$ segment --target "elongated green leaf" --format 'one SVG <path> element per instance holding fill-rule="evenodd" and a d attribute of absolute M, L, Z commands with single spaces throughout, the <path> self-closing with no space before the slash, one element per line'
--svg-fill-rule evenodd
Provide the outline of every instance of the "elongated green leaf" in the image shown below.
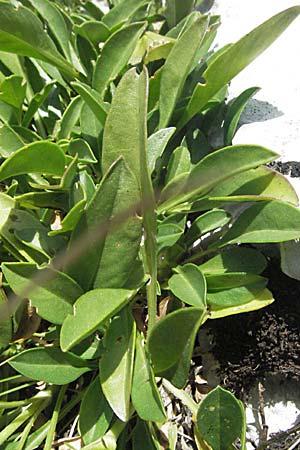
<path fill-rule="evenodd" d="M 104 126 L 108 111 L 109 105 L 103 101 L 101 97 L 98 92 L 87 85 L 83 83 L 77 82 L 72 83 L 73 88 L 77 91 L 89 107 L 101 125 Z"/>
<path fill-rule="evenodd" d="M 216 256 L 199 266 L 201 270 L 204 274 L 223 273 L 227 273 L 241 271 L 255 274 L 259 274 L 264 271 L 268 263 L 262 253 L 257 250 L 250 248 L 234 247 L 227 250 L 223 251 Z"/>
<path fill-rule="evenodd" d="M 26 93 L 26 85 L 23 80 L 22 76 L 12 75 L 4 79 L 0 86 L 0 100 L 1 100 L 18 109 L 20 109 L 23 103 Z"/>
<path fill-rule="evenodd" d="M 227 306 L 222 309 L 211 310 L 209 316 L 210 319 L 217 319 L 228 316 L 238 314 L 245 313 L 258 310 L 263 308 L 271 304 L 275 301 L 271 292 L 267 289 L 263 289 L 263 290 L 259 292 L 253 297 L 245 303 L 237 304 L 233 306 Z"/>
<path fill-rule="evenodd" d="M 54 83 L 55 82 L 53 82 L 48 84 L 41 90 L 43 91 L 36 93 L 30 102 L 30 103 L 26 112 L 23 117 L 22 124 L 24 127 L 28 127 L 34 115 L 38 110 L 40 106 L 41 106 L 48 96 L 53 87 Z"/>
<path fill-rule="evenodd" d="M 116 25 L 130 18 L 139 9 L 144 5 L 144 2 L 141 2 L 141 0 L 122 0 L 107 13 L 102 19 L 103 23 L 109 27 L 110 29 Z"/>
<path fill-rule="evenodd" d="M 233 225 L 231 229 L 225 234 L 221 241 L 221 245 L 223 246 L 229 243 L 264 243 L 281 242 L 300 238 L 300 210 L 290 204 L 278 201 L 270 201 L 255 204 L 242 213 Z"/>
<path fill-rule="evenodd" d="M 81 111 L 83 104 L 83 102 L 80 96 L 73 98 L 72 100 L 64 112 L 64 113 L 60 122 L 60 127 L 58 131 L 57 135 L 59 139 L 65 139 L 69 138 L 71 134 L 74 127 L 79 120 Z"/>
<path fill-rule="evenodd" d="M 63 173 L 65 166 L 65 155 L 58 145 L 47 141 L 42 141 L 29 144 L 17 151 L 12 155 L 1 165 L 0 172 L 0 181 L 10 177 L 22 174 L 33 173 L 49 174 L 61 176 Z"/>
<path fill-rule="evenodd" d="M 65 274 L 49 268 L 37 269 L 34 264 L 22 263 L 2 263 L 2 269 L 3 273 L 12 290 L 18 295 L 27 297 L 30 299 L 32 306 L 35 306 L 39 315 L 46 320 L 56 324 L 62 324 L 67 315 L 72 313 L 73 309 L 72 304 L 84 293 L 77 283 Z"/>
<path fill-rule="evenodd" d="M 131 396 L 133 405 L 141 419 L 148 421 L 159 422 L 163 422 L 166 420 L 166 416 L 160 395 L 156 384 L 154 375 L 144 348 L 140 334 L 137 334 L 136 343 L 136 350 L 132 385 Z"/>
<path fill-rule="evenodd" d="M 192 196 L 198 194 L 202 194 L 208 191 L 221 182 L 237 174 L 271 161 L 277 157 L 276 153 L 263 147 L 250 145 L 235 145 L 237 146 L 226 147 L 210 154 L 203 158 L 192 170 L 188 176 L 183 175 L 181 180 L 179 176 L 171 183 L 165 189 L 162 193 L 161 198 L 161 203 L 166 202 L 159 207 L 163 210 L 169 207 L 188 200 Z"/>
<path fill-rule="evenodd" d="M 229 146 L 227 145 L 232 145 L 232 141 L 235 134 L 236 130 L 240 117 L 250 98 L 254 96 L 260 89 L 257 87 L 249 88 L 239 95 L 229 106 L 225 116 L 223 128 L 224 130 L 224 145 Z"/>
<path fill-rule="evenodd" d="M 87 163 L 96 163 L 97 161 L 93 153 L 91 148 L 87 142 L 85 140 L 81 139 L 75 139 L 70 142 L 70 143 L 68 147 L 68 151 L 70 155 L 75 156 L 76 154 L 78 155 L 78 159 L 80 162 Z"/>
<path fill-rule="evenodd" d="M 68 29 L 65 21 L 63 16 L 60 11 L 53 2 L 51 2 L 48 0 L 29 0 L 30 2 L 38 12 L 48 23 L 48 25 L 60 46 L 63 52 L 65 57 L 70 61 L 72 61 L 71 54 L 71 35 Z"/>
<path fill-rule="evenodd" d="M 85 444 L 89 444 L 102 437 L 106 433 L 113 416 L 113 412 L 108 403 L 102 391 L 98 375 L 89 386 L 82 400 L 79 415 L 79 425 L 80 433 Z"/>
<path fill-rule="evenodd" d="M 149 168 L 150 173 L 154 172 L 156 160 L 161 156 L 176 129 L 173 127 L 169 127 L 171 128 L 167 128 L 159 130 L 153 134 L 148 138 L 147 145 L 148 162 Z"/>
<path fill-rule="evenodd" d="M 182 34 L 173 47 L 167 58 L 162 72 L 159 105 L 160 115 L 159 128 L 164 128 L 168 126 L 177 101 L 189 72 L 198 49 L 206 32 L 208 24 L 208 20 L 207 16 L 201 16 L 199 12 L 199 18 Z M 181 64 L 177 64 L 179 60 Z"/>
<path fill-rule="evenodd" d="M 17 150 L 23 147 L 25 144 L 21 137 L 15 132 L 13 128 L 6 124 L 0 124 L 0 155 L 5 158 L 9 157 L 9 156 Z"/>
<path fill-rule="evenodd" d="M 79 35 L 90 41 L 93 45 L 97 45 L 100 42 L 105 42 L 110 35 L 110 31 L 108 27 L 103 23 L 98 21 L 92 20 L 88 20 L 79 25 L 74 25 L 74 31 Z"/>
<path fill-rule="evenodd" d="M 9 306 L 5 293 L 1 287 L 0 290 L 0 349 L 5 348 L 9 344 L 12 339 L 12 331 L 13 333 L 12 320 L 10 316 L 9 307 Z"/>
<path fill-rule="evenodd" d="M 182 215 L 172 215 L 163 220 L 158 226 L 157 242 L 158 250 L 159 251 L 166 247 L 169 247 L 175 244 L 178 240 L 183 234 L 185 229 L 186 223 L 186 217 Z"/>
<path fill-rule="evenodd" d="M 97 60 L 93 77 L 93 86 L 100 94 L 103 97 L 108 84 L 115 79 L 126 65 L 135 48 L 138 40 L 146 28 L 146 24 L 143 22 L 138 22 L 126 26 L 117 31 L 108 39 L 104 45 L 101 53 Z"/>
<path fill-rule="evenodd" d="M 5 225 L 9 217 L 12 210 L 15 206 L 15 200 L 11 197 L 5 194 L 0 192 L 0 230 L 1 232 L 4 225 Z"/>
<path fill-rule="evenodd" d="M 256 275 L 257 279 L 249 284 L 237 287 L 233 287 L 228 289 L 214 292 L 214 291 L 207 293 L 207 304 L 211 311 L 216 311 L 241 305 L 245 304 L 255 299 L 260 292 L 264 289 L 267 283 L 267 279 Z"/>
<path fill-rule="evenodd" d="M 173 151 L 168 165 L 166 177 L 166 183 L 168 183 L 175 177 L 188 172 L 191 170 L 191 162 L 190 153 L 188 149 L 183 145 Z"/>
<path fill-rule="evenodd" d="M 164 373 L 179 361 L 190 337 L 194 332 L 195 328 L 199 326 L 201 322 L 203 313 L 203 309 L 194 307 L 189 307 L 178 310 L 169 314 L 158 322 L 153 329 L 148 339 L 148 347 L 156 376 L 164 376 Z"/>
<path fill-rule="evenodd" d="M 151 424 L 141 420 L 138 420 L 137 424 L 134 430 L 132 439 L 133 445 L 133 450 L 138 450 L 143 448 L 149 450 L 160 450 L 161 447 L 157 441 L 150 429 Z"/>
<path fill-rule="evenodd" d="M 65 211 L 68 207 L 68 194 L 63 191 L 58 191 L 56 192 L 29 192 L 15 197 L 16 200 L 21 206 L 29 208 L 51 208 Z"/>
<path fill-rule="evenodd" d="M 47 382 L 59 385 L 67 384 L 73 381 L 86 372 L 90 370 L 89 367 L 85 366 L 85 361 L 75 355 L 63 353 L 59 348 L 53 347 L 48 347 L 44 348 L 40 347 L 23 351 L 9 361 L 10 366 L 23 375 L 30 378 Z"/>
<path fill-rule="evenodd" d="M 139 201 L 139 193 L 136 179 L 121 159 L 113 166 L 100 185 L 72 234 L 69 245 L 70 250 L 77 242 L 78 238 L 88 232 L 90 237 L 84 257 L 72 263 L 68 269 L 68 273 L 86 290 L 92 287 L 124 287 L 130 275 L 132 264 L 136 259 L 139 251 L 142 228 L 141 220 L 134 214 L 135 208 Z M 128 208 L 134 208 L 114 230 L 109 227 L 107 222 L 119 214 L 124 214 Z M 104 229 L 102 235 L 97 238 L 101 225 Z"/>
<path fill-rule="evenodd" d="M 218 387 L 211 391 L 200 404 L 197 415 L 197 423 L 198 429 L 203 439 L 215 450 L 228 450 L 231 444 L 233 444 L 236 439 L 241 436 L 243 429 L 244 419 L 239 402 L 231 393 L 218 386 Z"/>
<path fill-rule="evenodd" d="M 192 264 L 185 264 L 184 266 L 180 266 L 176 267 L 176 273 L 170 278 L 168 282 L 168 286 L 174 295 L 187 304 L 205 309 L 206 305 L 206 283 L 205 278 L 200 269 L 196 265 Z"/>
<path fill-rule="evenodd" d="M 60 344 L 63 351 L 67 351 L 86 337 L 93 333 L 101 324 L 111 317 L 129 302 L 134 292 L 123 289 L 94 289 L 81 296 L 74 304 L 74 315 L 68 315 L 63 324 L 61 331 Z"/>
<path fill-rule="evenodd" d="M 166 16 L 169 27 L 172 28 L 190 13 L 194 4 L 194 0 L 184 0 L 186 1 L 178 0 L 168 0 L 166 4 L 166 8 L 165 15 Z"/>
<path fill-rule="evenodd" d="M 75 78 L 78 74 L 71 64 L 64 59 L 57 50 L 53 42 L 44 29 L 42 23 L 35 14 L 28 9 L 22 6 L 14 7 L 11 3 L 0 2 L 0 49 L 9 52 L 36 58 L 51 64 Z"/>
<path fill-rule="evenodd" d="M 60 224 L 61 228 L 56 229 L 49 232 L 49 236 L 54 236 L 65 233 L 69 231 L 73 231 L 78 223 L 81 217 L 83 212 L 86 205 L 86 200 L 84 199 L 82 200 L 77 202 L 69 211 Z"/>
<path fill-rule="evenodd" d="M 242 38 L 235 44 L 231 46 L 209 65 L 203 74 L 205 80 L 205 84 L 198 84 L 194 92 L 182 118 L 177 126 L 180 128 L 205 107 L 210 99 L 225 85 L 249 64 L 276 40 L 276 39 L 300 13 L 300 6 L 295 6 L 285 10 L 271 18 L 253 30 Z"/>
<path fill-rule="evenodd" d="M 208 293 L 211 293 L 248 285 L 256 282 L 261 281 L 261 277 L 255 274 L 248 273 L 242 272 L 229 272 L 231 273 L 215 274 L 209 274 L 205 275 L 207 285 L 207 289 Z"/>
<path fill-rule="evenodd" d="M 229 222 L 231 218 L 227 212 L 221 209 L 213 209 L 207 212 L 196 218 L 190 227 L 185 234 L 183 239 L 187 246 L 191 245 L 199 238 L 203 235 L 213 230 L 223 226 Z"/>
<path fill-rule="evenodd" d="M 99 365 L 100 370 L 99 375 L 103 392 L 107 400 L 114 412 L 123 422 L 128 422 L 130 415 L 130 399 L 133 369 L 134 351 L 135 347 L 136 327 L 135 322 L 130 311 L 126 307 L 112 320 L 104 338 L 104 352 Z"/>
<path fill-rule="evenodd" d="M 166 59 L 172 48 L 175 42 L 172 38 L 149 31 L 147 31 L 138 42 L 136 47 L 129 61 L 130 65 L 135 65 L 140 63 L 144 60 L 146 64 L 152 61 L 163 59 Z"/>

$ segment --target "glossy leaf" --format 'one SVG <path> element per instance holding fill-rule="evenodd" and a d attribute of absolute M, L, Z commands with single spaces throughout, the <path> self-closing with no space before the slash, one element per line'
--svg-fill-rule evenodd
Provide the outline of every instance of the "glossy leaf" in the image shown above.
<path fill-rule="evenodd" d="M 120 23 L 129 19 L 143 4 L 140 0 L 123 0 L 112 8 L 102 19 L 103 23 L 109 27 L 110 29 Z"/>
<path fill-rule="evenodd" d="M 267 283 L 267 279 L 262 277 L 259 277 L 253 282 L 246 285 L 231 288 L 214 292 L 207 292 L 207 304 L 211 311 L 215 311 L 245 304 L 255 299 L 260 292 L 264 289 Z"/>
<path fill-rule="evenodd" d="M 159 129 L 167 127 L 169 123 L 177 101 L 189 72 L 197 51 L 206 32 L 208 24 L 208 20 L 207 16 L 201 16 L 199 12 L 199 17 L 179 38 L 174 45 L 166 60 L 162 73 L 161 81 L 159 107 L 160 113 Z M 181 64 L 177 64 L 179 60 Z"/>
<path fill-rule="evenodd" d="M 1 2 L 0 7 L 0 49 L 7 52 L 16 53 L 20 55 L 36 58 L 46 62 L 52 64 L 73 77 L 78 75 L 73 66 L 64 59 L 57 50 L 55 45 L 44 29 L 42 23 L 34 13 L 28 9 L 20 5 L 16 8 L 11 4 L 5 2 Z"/>
<path fill-rule="evenodd" d="M 230 230 L 226 233 L 222 239 L 221 244 L 223 246 L 229 243 L 270 243 L 287 241 L 296 239 L 300 237 L 300 212 L 298 208 L 287 203 L 275 201 L 257 203 L 247 209 L 240 215 Z"/>
<path fill-rule="evenodd" d="M 201 401 L 197 415 L 197 424 L 201 437 L 215 450 L 227 450 L 234 441 L 242 434 L 244 419 L 239 402 L 231 393 L 218 386 L 218 387 L 213 390 Z"/>
<path fill-rule="evenodd" d="M 236 145 L 218 150 L 201 159 L 199 163 L 194 166 L 190 173 L 185 177 L 183 174 L 182 179 L 177 178 L 163 191 L 161 201 L 165 201 L 165 205 L 161 205 L 161 209 L 183 202 L 195 195 L 203 194 L 208 191 L 221 182 L 237 174 L 271 161 L 277 157 L 276 153 L 263 147 L 250 145 Z M 175 195 L 173 191 L 173 183 L 176 186 Z"/>
<path fill-rule="evenodd" d="M 37 307 L 37 313 L 44 319 L 56 324 L 62 324 L 67 315 L 72 313 L 73 309 L 72 304 L 84 293 L 78 284 L 65 274 L 50 268 L 46 268 L 38 269 L 34 264 L 22 263 L 2 263 L 2 269 L 3 273 L 10 287 L 17 295 L 29 298 L 32 306 Z"/>
<path fill-rule="evenodd" d="M 233 306 L 227 306 L 222 309 L 211 310 L 209 316 L 210 319 L 217 319 L 228 316 L 238 314 L 245 313 L 258 310 L 263 308 L 273 303 L 275 300 L 272 293 L 268 289 L 264 289 L 259 292 L 255 296 L 245 303 L 238 304 Z"/>
<path fill-rule="evenodd" d="M 136 349 L 134 365 L 133 377 L 131 395 L 133 405 L 140 418 L 147 421 L 160 422 L 165 422 L 166 416 L 160 395 L 158 390 L 153 372 L 149 362 L 148 356 L 142 342 L 140 334 L 137 334 L 136 343 Z"/>
<path fill-rule="evenodd" d="M 4 79 L 0 86 L 0 100 L 1 100 L 18 109 L 20 109 L 23 103 L 26 93 L 26 85 L 23 80 L 22 76 L 12 75 Z"/>
<path fill-rule="evenodd" d="M 223 273 L 227 273 L 241 271 L 255 274 L 259 274 L 264 271 L 267 266 L 266 258 L 257 250 L 250 248 L 238 247 L 234 247 L 220 253 L 199 266 L 201 270 L 204 274 Z"/>
<path fill-rule="evenodd" d="M 209 274 L 205 275 L 207 286 L 207 291 L 210 293 L 222 291 L 238 287 L 246 286 L 261 280 L 261 277 L 255 274 L 248 273 L 242 272 L 229 272 L 231 273 L 215 274 Z"/>
<path fill-rule="evenodd" d="M 93 80 L 93 86 L 100 94 L 102 98 L 109 83 L 115 79 L 126 65 L 135 48 L 138 40 L 146 28 L 146 24 L 142 22 L 137 22 L 126 26 L 115 32 L 105 43 L 101 53 L 97 60 L 94 71 Z"/>
<path fill-rule="evenodd" d="M 72 354 L 64 353 L 57 347 L 40 347 L 23 351 L 9 361 L 9 365 L 15 369 L 16 371 L 29 378 L 59 385 L 67 384 L 75 380 L 83 374 L 90 370 L 89 367 L 85 366 L 85 361 Z"/>
<path fill-rule="evenodd" d="M 117 316 L 112 319 L 104 338 L 104 352 L 100 360 L 99 366 L 100 370 L 99 374 L 102 390 L 107 400 L 117 417 L 124 422 L 128 421 L 130 417 L 130 398 L 132 381 L 136 331 L 136 324 L 130 311 L 125 307 Z"/>
<path fill-rule="evenodd" d="M 194 307 L 187 308 L 183 308 L 169 314 L 158 322 L 153 329 L 148 339 L 148 347 L 155 374 L 157 376 L 164 376 L 164 373 L 179 361 L 190 337 L 194 330 L 199 327 L 202 319 L 203 309 Z"/>
<path fill-rule="evenodd" d="M 95 115 L 96 118 L 102 126 L 104 126 L 106 119 L 108 111 L 108 104 L 104 102 L 98 92 L 87 85 L 83 83 L 77 82 L 72 83 L 73 88 L 77 91 Z"/>
<path fill-rule="evenodd" d="M 0 232 L 6 223 L 9 217 L 12 210 L 15 206 L 15 200 L 11 197 L 5 194 L 0 192 Z"/>
<path fill-rule="evenodd" d="M 154 133 L 148 138 L 147 145 L 147 149 L 149 169 L 150 173 L 154 172 L 156 160 L 162 155 L 169 141 L 176 130 L 173 126 L 169 128 L 161 129 Z"/>
<path fill-rule="evenodd" d="M 206 83 L 197 85 L 184 114 L 178 126 L 181 127 L 206 106 L 208 101 L 224 86 L 266 49 L 270 46 L 273 42 L 290 24 L 300 13 L 300 6 L 295 6 L 285 10 L 274 16 L 247 34 L 236 43 L 220 54 L 207 68 L 202 75 Z"/>
<path fill-rule="evenodd" d="M 0 154 L 3 158 L 7 158 L 17 150 L 18 150 L 24 146 L 24 142 L 20 136 L 15 132 L 13 128 L 6 124 L 0 124 Z"/>
<path fill-rule="evenodd" d="M 258 86 L 247 89 L 243 92 L 236 98 L 232 102 L 229 106 L 225 116 L 223 128 L 224 130 L 224 146 L 232 145 L 232 141 L 236 131 L 240 117 L 250 98 L 254 96 L 259 90 Z"/>
<path fill-rule="evenodd" d="M 68 266 L 68 272 L 86 291 L 92 287 L 124 287 L 131 273 L 131 266 L 136 259 L 139 251 L 142 227 L 141 221 L 134 213 L 139 200 L 139 193 L 136 180 L 121 158 L 114 165 L 104 178 L 73 232 L 70 239 L 69 248 L 72 249 L 73 245 L 77 245 L 77 239 L 88 231 L 90 235 L 89 242 L 83 257 Z M 130 212 L 114 230 L 107 222 L 119 214 L 124 214 L 128 208 L 133 208 L 132 214 Z M 102 227 L 104 232 L 97 237 L 97 233 Z"/>
<path fill-rule="evenodd" d="M 89 444 L 102 437 L 108 429 L 113 416 L 113 412 L 108 403 L 102 391 L 98 375 L 89 386 L 82 400 L 79 415 L 79 425 L 80 433 L 85 445 Z"/>
<path fill-rule="evenodd" d="M 105 42 L 110 35 L 110 31 L 108 27 L 103 23 L 98 21 L 92 20 L 88 20 L 79 25 L 75 25 L 74 28 L 75 33 L 79 34 L 79 35 L 88 40 L 94 45 L 96 45 L 100 42 Z"/>
<path fill-rule="evenodd" d="M 60 176 L 62 175 L 65 167 L 65 156 L 64 154 L 58 145 L 47 141 L 42 141 L 29 144 L 17 151 L 12 155 L 1 165 L 0 172 L 0 181 L 10 177 L 22 174 L 33 173 L 50 174 Z"/>
<path fill-rule="evenodd" d="M 231 219 L 230 215 L 224 210 L 220 209 L 213 209 L 205 213 L 196 218 L 193 222 L 191 226 L 187 231 L 184 236 L 184 241 L 188 246 L 193 244 L 196 240 L 205 234 L 214 230 L 227 224 Z"/>
<path fill-rule="evenodd" d="M 186 303 L 193 306 L 205 309 L 206 305 L 206 283 L 205 278 L 200 269 L 196 265 L 192 264 L 186 264 L 183 266 L 179 266 L 175 269 L 177 273 L 170 278 L 168 282 L 168 286 L 172 293 L 181 300 Z"/>
<path fill-rule="evenodd" d="M 64 352 L 70 349 L 95 331 L 96 331 L 99 326 L 115 314 L 129 302 L 133 294 L 133 291 L 122 289 L 96 289 L 89 291 L 78 298 L 73 307 L 73 315 L 68 315 L 63 324 L 61 331 L 60 343 L 61 347 Z"/>
<path fill-rule="evenodd" d="M 69 138 L 71 134 L 74 127 L 79 120 L 81 111 L 83 104 L 83 102 L 80 96 L 76 96 L 78 97 L 74 97 L 68 106 L 65 110 L 61 120 L 59 129 L 57 135 L 59 139 L 65 139 Z"/>

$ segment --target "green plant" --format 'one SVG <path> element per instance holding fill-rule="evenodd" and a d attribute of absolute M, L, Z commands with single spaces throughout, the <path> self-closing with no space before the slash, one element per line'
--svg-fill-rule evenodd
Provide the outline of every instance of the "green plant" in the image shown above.
<path fill-rule="evenodd" d="M 161 449 L 161 426 L 167 419 L 160 392 L 161 384 L 193 411 L 197 448 L 220 450 L 233 449 L 238 437 L 245 449 L 245 421 L 242 403 L 221 388 L 214 389 L 199 406 L 184 391 L 198 329 L 207 320 L 259 309 L 274 301 L 262 274 L 267 264 L 264 255 L 250 245 L 293 240 L 300 237 L 298 199 L 291 185 L 279 174 L 264 165 L 278 156 L 272 151 L 257 145 L 231 146 L 240 113 L 256 87 L 246 91 L 226 108 L 227 83 L 276 39 L 300 12 L 297 6 L 278 14 L 237 42 L 214 53 L 209 53 L 220 18 L 191 11 L 195 2 L 168 1 L 165 12 L 154 0 L 112 0 L 107 15 L 91 1 L 53 2 L 46 0 L 22 0 L 21 4 L 0 1 L 0 48 L 1 52 L 0 97 L 1 210 L 0 221 L 2 274 L 0 335 L 2 352 L 0 449 L 51 449 L 56 431 L 61 437 L 79 414 L 78 435 L 86 449 Z M 223 127 L 225 148 L 212 149 L 208 138 L 213 127 Z M 168 449 L 176 449 L 176 431 L 170 424 Z"/>

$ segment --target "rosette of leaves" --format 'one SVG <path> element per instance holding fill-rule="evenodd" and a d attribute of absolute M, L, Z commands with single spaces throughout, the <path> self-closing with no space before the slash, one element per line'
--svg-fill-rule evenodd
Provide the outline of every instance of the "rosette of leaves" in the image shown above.
<path fill-rule="evenodd" d="M 245 422 L 242 404 L 226 391 L 216 387 L 199 406 L 184 392 L 198 329 L 207 320 L 259 309 L 274 301 L 263 273 L 267 260 L 253 244 L 293 241 L 300 236 L 298 198 L 290 184 L 280 175 L 264 165 L 277 157 L 275 152 L 257 145 L 231 145 L 241 112 L 256 88 L 247 89 L 232 104 L 225 103 L 228 82 L 270 45 L 299 14 L 297 5 L 276 15 L 238 41 L 215 52 L 210 51 L 220 20 L 192 9 L 201 2 L 168 0 L 164 8 L 159 2 L 147 0 L 111 0 L 104 11 L 92 1 L 25 0 L 0 2 L 0 157 L 1 206 L 0 223 L 2 281 L 0 295 L 0 344 L 1 352 L 0 409 L 0 448 L 16 450 L 57 447 L 69 429 L 74 433 L 66 442 L 78 440 L 84 449 L 176 448 L 177 432 L 167 416 L 160 392 L 161 384 L 193 411 L 195 446 L 217 450 L 232 449 L 238 437 L 245 449 Z M 217 149 L 211 147 L 209 136 L 214 127 L 221 128 L 225 144 Z"/>

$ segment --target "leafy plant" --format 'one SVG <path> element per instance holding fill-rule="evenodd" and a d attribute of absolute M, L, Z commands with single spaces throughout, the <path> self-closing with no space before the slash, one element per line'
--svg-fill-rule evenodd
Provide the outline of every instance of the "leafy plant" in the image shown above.
<path fill-rule="evenodd" d="M 277 157 L 275 152 L 257 145 L 231 145 L 241 111 L 257 88 L 246 89 L 231 105 L 226 104 L 227 83 L 273 42 L 300 12 L 298 5 L 276 15 L 237 42 L 215 52 L 211 51 L 220 17 L 203 15 L 193 9 L 195 2 L 168 1 L 165 10 L 157 0 L 110 0 L 107 13 L 90 1 L 25 0 L 0 2 L 0 151 L 1 211 L 0 218 L 2 286 L 0 293 L 0 336 L 2 376 L 0 382 L 0 449 L 50 449 L 54 439 L 62 437 L 68 428 L 79 429 L 75 438 L 87 449 L 159 449 L 162 444 L 162 425 L 169 420 L 160 394 L 164 388 L 193 411 L 195 443 L 200 449 L 232 450 L 238 437 L 245 449 L 245 421 L 243 407 L 232 395 L 218 386 L 198 405 L 184 392 L 198 330 L 206 321 L 262 308 L 274 301 L 263 273 L 267 260 L 253 244 L 290 241 L 300 237 L 298 198 L 290 184 L 279 174 L 264 165 Z M 209 137 L 215 127 L 223 128 L 224 148 L 212 148 Z M 167 448 L 176 448 L 176 430 L 170 423 Z"/>

